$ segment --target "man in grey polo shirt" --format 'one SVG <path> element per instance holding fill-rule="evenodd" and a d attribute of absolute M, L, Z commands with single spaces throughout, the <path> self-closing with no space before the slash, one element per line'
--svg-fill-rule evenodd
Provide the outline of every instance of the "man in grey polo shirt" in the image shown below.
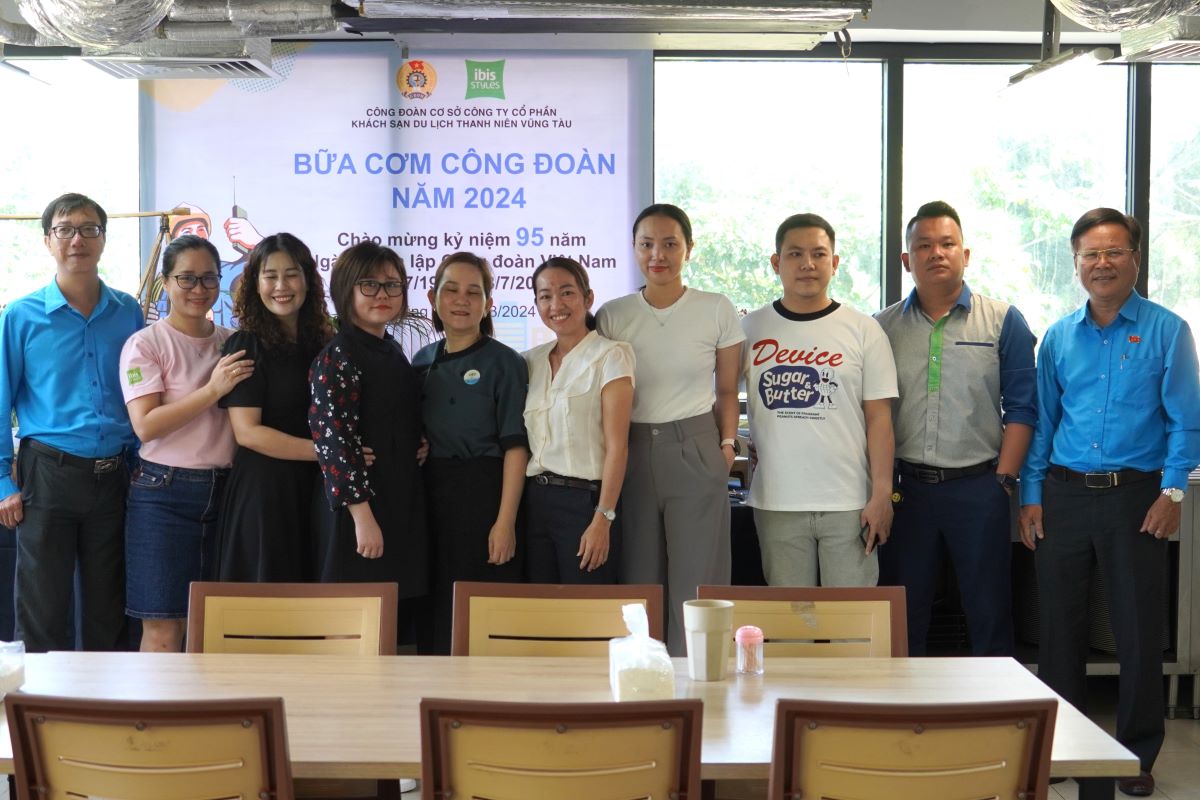
<path fill-rule="evenodd" d="M 971 292 L 962 278 L 969 260 L 957 211 L 942 201 L 924 204 L 908 224 L 902 261 L 917 287 L 906 298 L 876 315 L 892 345 L 899 382 L 899 401 L 894 405 L 896 448 L 896 508 L 890 541 L 880 552 L 880 584 L 906 587 L 910 655 L 924 655 L 943 543 L 954 565 L 975 655 L 1012 655 L 1013 647 L 1010 577 L 1010 498 L 1036 423 L 1034 337 L 1019 310 L 1008 304 Z"/>

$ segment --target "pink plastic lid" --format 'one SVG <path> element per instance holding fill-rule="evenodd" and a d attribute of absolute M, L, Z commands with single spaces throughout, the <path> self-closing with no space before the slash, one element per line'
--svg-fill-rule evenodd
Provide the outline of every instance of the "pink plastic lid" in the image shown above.
<path fill-rule="evenodd" d="M 763 642 L 764 638 L 762 630 L 756 626 L 746 625 L 738 628 L 735 634 L 735 639 L 738 644 L 758 644 Z"/>

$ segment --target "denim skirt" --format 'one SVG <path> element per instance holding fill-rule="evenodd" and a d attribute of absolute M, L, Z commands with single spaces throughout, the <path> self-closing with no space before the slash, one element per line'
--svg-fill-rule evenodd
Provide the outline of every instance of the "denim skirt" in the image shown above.
<path fill-rule="evenodd" d="M 215 571 L 215 546 L 217 515 L 228 469 L 190 469 L 170 467 L 142 460 L 132 474 L 128 496 L 125 529 L 126 575 L 126 614 L 139 619 L 169 619 L 186 618 L 190 582 L 212 578 Z"/>

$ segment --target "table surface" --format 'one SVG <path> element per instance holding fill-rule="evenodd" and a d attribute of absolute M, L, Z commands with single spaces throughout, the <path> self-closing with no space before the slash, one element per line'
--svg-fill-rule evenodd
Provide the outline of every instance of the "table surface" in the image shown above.
<path fill-rule="evenodd" d="M 175 700 L 230 697 L 281 696 L 285 699 L 290 753 L 295 777 L 366 778 L 420 777 L 419 699 L 429 697 L 546 702 L 599 702 L 611 700 L 607 660 L 586 658 L 374 657 L 60 652 L 27 655 L 25 692 L 98 698 Z M 1057 697 L 1018 662 L 1008 658 L 768 659 L 765 676 L 733 676 L 719 682 L 692 682 L 687 676 L 686 659 L 676 659 L 676 697 L 695 697 L 704 700 L 702 776 L 707 779 L 759 779 L 767 777 L 771 753 L 776 699 L 784 697 L 867 702 L 946 703 Z M 1138 759 L 1070 705 L 1060 702 L 1054 738 L 1051 773 L 1061 777 L 1138 775 Z M 13 771 L 9 734 L 0 732 L 0 771 Z"/>

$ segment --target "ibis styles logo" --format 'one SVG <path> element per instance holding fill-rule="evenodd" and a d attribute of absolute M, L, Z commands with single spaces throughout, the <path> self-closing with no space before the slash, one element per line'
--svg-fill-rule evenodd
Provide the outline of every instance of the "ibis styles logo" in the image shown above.
<path fill-rule="evenodd" d="M 504 85 L 504 73 L 505 61 L 480 61 L 466 60 L 467 84 L 465 99 L 491 97 L 505 100 Z"/>

